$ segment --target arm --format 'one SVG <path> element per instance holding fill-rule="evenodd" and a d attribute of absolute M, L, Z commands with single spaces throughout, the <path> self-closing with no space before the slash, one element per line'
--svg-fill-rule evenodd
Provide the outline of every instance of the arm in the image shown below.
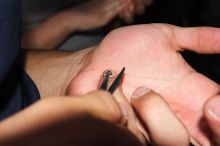
<path fill-rule="evenodd" d="M 102 1 L 98 0 L 94 0 L 87 2 L 80 5 L 61 12 L 50 18 L 46 21 L 28 32 L 23 34 L 22 43 L 23 48 L 30 49 L 53 49 L 57 47 L 61 43 L 72 33 L 78 31 L 86 31 L 98 28 L 106 24 L 114 17 L 120 12 L 124 5 L 124 0 L 106 0 Z"/>
<path fill-rule="evenodd" d="M 201 123 L 207 123 L 203 120 L 203 112 L 204 106 L 208 99 L 209 99 L 219 92 L 219 86 L 214 82 L 194 70 L 182 57 L 178 52 L 186 48 L 199 53 L 219 53 L 220 51 L 219 35 L 220 29 L 203 27 L 197 28 L 181 28 L 170 25 L 158 24 L 152 24 L 148 25 L 143 25 L 126 27 L 118 29 L 110 33 L 102 42 L 92 54 L 89 63 L 71 82 L 69 88 L 72 94 L 84 94 L 92 90 L 97 86 L 97 82 L 91 82 L 83 79 L 93 75 L 93 78 L 97 78 L 104 69 L 111 69 L 115 71 L 120 71 L 121 67 L 126 66 L 126 71 L 122 86 L 123 91 L 128 99 L 129 100 L 134 90 L 139 86 L 144 86 L 158 92 L 165 100 L 178 117 L 185 125 L 190 133 L 193 144 L 197 142 L 201 143 L 202 145 L 211 144 L 211 140 L 206 136 L 212 134 L 209 132 L 201 129 Z"/>
<path fill-rule="evenodd" d="M 29 31 L 23 34 L 22 39 L 22 47 L 26 49 L 52 49 L 56 47 L 58 45 L 71 33 L 77 30 L 77 25 L 75 24 L 73 24 L 70 28 L 67 21 L 68 20 L 65 15 L 65 13 L 60 13 L 54 16 L 53 16 L 46 21 Z"/>
<path fill-rule="evenodd" d="M 28 108 L 1 122 L 0 123 L 0 145 L 7 146 L 23 145 L 26 146 L 33 145 L 31 146 L 44 145 L 66 145 L 64 146 L 73 145 L 80 145 L 84 146 L 91 145 L 100 145 L 107 144 L 110 139 L 116 137 L 117 134 L 121 139 L 122 145 L 127 145 L 132 142 L 138 145 L 141 145 L 139 141 L 131 134 L 127 132 L 127 130 L 118 127 L 107 122 L 111 122 L 116 124 L 120 124 L 121 117 L 120 110 L 117 104 L 112 96 L 108 93 L 99 91 L 100 92 L 92 92 L 84 96 L 71 98 L 67 97 L 57 97 L 44 99 L 36 103 Z M 100 139 L 95 138 L 102 135 L 102 140 L 101 144 L 100 143 Z M 94 138 L 94 130 L 96 130 L 96 135 Z M 127 140 L 128 136 L 131 140 Z M 104 110 L 107 108 L 109 110 Z M 97 126 L 99 127 L 97 130 Z"/>
<path fill-rule="evenodd" d="M 26 57 L 24 66 L 26 71 L 30 76 L 38 87 L 40 94 L 42 98 L 46 97 L 55 96 L 65 95 L 66 93 L 66 89 L 69 83 L 80 71 L 87 63 L 87 61 L 90 57 L 90 55 L 96 47 L 92 47 L 94 48 L 90 48 L 75 52 L 71 52 L 51 51 L 27 51 L 25 55 Z"/>

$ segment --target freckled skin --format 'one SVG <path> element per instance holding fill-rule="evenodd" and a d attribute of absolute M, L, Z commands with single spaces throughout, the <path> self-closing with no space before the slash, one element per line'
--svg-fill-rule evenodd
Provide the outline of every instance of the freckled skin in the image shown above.
<path fill-rule="evenodd" d="M 128 99 L 131 97 L 133 91 L 140 86 L 144 86 L 152 89 L 159 93 L 168 102 L 172 109 L 189 130 L 193 139 L 204 145 L 210 145 L 210 142 L 207 136 L 209 133 L 204 134 L 204 129 L 201 129 L 203 111 L 203 107 L 206 101 L 213 96 L 216 95 L 219 90 L 217 84 L 204 76 L 198 73 L 185 61 L 177 50 L 181 49 L 173 38 L 172 26 L 153 24 L 151 25 L 143 25 L 127 27 L 118 29 L 110 33 L 92 53 L 89 62 L 76 78 L 74 78 L 70 84 L 71 94 L 83 94 L 88 92 L 97 88 L 100 76 L 104 70 L 109 69 L 118 72 L 125 66 L 126 68 L 125 74 L 122 85 L 123 91 Z"/>

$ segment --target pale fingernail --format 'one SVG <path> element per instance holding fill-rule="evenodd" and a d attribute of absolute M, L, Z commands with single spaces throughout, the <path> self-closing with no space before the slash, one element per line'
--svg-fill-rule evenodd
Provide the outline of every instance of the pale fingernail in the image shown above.
<path fill-rule="evenodd" d="M 150 89 L 142 86 L 143 87 L 138 87 L 133 93 L 131 99 L 134 100 L 139 98 L 151 91 Z"/>
<path fill-rule="evenodd" d="M 212 102 L 211 100 L 209 104 L 209 108 L 208 112 L 210 115 L 211 116 L 216 120 L 220 122 L 220 97 L 218 98 L 212 99 Z"/>

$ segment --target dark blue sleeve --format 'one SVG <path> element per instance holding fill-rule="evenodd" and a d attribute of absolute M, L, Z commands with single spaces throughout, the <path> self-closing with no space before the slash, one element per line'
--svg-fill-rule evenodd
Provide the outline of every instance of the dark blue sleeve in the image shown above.
<path fill-rule="evenodd" d="M 23 109 L 34 102 L 39 99 L 39 94 L 37 89 L 34 83 L 24 71 L 23 69 L 16 64 L 16 60 L 19 60 L 18 56 L 20 49 L 21 36 L 20 31 L 21 33 L 21 28 L 20 4 L 20 0 L 0 0 L 0 120 L 12 115 L 17 112 Z"/>
<path fill-rule="evenodd" d="M 1 83 L 9 71 L 14 63 L 18 53 L 20 46 L 20 31 L 21 33 L 20 26 L 21 25 L 20 18 L 20 0 L 0 0 L 0 56 L 0 85 Z"/>

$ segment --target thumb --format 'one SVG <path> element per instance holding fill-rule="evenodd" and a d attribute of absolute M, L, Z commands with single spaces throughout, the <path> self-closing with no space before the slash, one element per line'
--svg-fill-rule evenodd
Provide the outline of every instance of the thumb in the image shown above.
<path fill-rule="evenodd" d="M 88 70 L 88 71 L 84 69 L 83 71 L 82 71 L 73 78 L 70 82 L 67 88 L 66 94 L 68 95 L 72 95 L 76 96 L 79 95 L 83 95 L 89 93 L 89 92 L 97 90 L 98 82 L 100 79 L 100 77 L 101 71 Z M 92 78 L 91 76 L 92 74 Z"/>
<path fill-rule="evenodd" d="M 208 101 L 205 106 L 204 113 L 205 113 L 205 117 L 209 125 L 211 130 L 213 133 L 213 142 L 214 142 L 216 146 L 219 145 L 220 145 L 220 95 L 216 96 Z"/>
<path fill-rule="evenodd" d="M 140 119 L 142 120 L 144 128 L 145 127 L 146 128 L 153 143 L 159 146 L 188 146 L 189 144 L 189 136 L 187 131 L 183 124 L 179 121 L 175 115 L 171 110 L 168 105 L 163 99 L 162 97 L 153 91 L 149 89 L 143 87 L 139 87 L 141 88 L 136 89 L 132 96 L 131 102 Z"/>

